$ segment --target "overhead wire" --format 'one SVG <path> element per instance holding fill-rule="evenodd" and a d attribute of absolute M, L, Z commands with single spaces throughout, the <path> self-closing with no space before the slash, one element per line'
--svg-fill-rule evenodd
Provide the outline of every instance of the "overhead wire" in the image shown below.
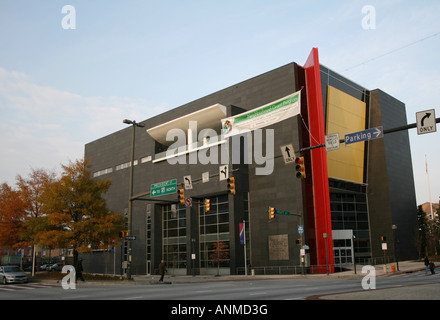
<path fill-rule="evenodd" d="M 396 52 L 416 44 L 421 42 L 430 38 L 436 37 L 436 36 L 440 35 L 440 31 L 436 33 L 418 40 L 398 48 L 392 50 L 383 54 L 377 56 L 367 60 L 363 62 L 353 66 L 346 69 L 345 70 L 345 71 L 349 71 L 350 70 L 366 64 L 373 61 L 378 59 Z"/>

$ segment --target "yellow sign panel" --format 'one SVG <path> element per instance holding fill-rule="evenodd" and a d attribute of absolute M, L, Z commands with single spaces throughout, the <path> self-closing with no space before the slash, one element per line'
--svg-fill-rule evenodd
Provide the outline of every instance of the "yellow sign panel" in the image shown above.
<path fill-rule="evenodd" d="M 339 133 L 340 138 L 347 134 L 360 131 L 365 130 L 366 110 L 366 103 L 355 98 L 333 87 L 328 86 L 327 113 L 327 117 L 326 134 Z M 356 182 L 363 183 L 364 161 L 364 142 L 349 145 L 341 144 L 340 149 L 333 151 L 327 153 L 328 171 L 329 178 L 333 178 Z"/>

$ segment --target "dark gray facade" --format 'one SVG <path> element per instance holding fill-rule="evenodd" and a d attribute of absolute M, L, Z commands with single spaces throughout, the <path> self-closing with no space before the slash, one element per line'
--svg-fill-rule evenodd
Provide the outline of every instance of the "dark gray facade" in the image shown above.
<path fill-rule="evenodd" d="M 385 236 L 388 248 L 393 255 L 396 247 L 399 259 L 412 259 L 418 256 L 416 244 L 418 236 L 417 209 L 408 131 L 401 131 L 388 134 L 382 140 L 370 141 L 368 165 L 368 184 L 369 212 L 371 224 L 371 235 L 373 256 L 378 256 L 382 253 L 380 237 Z M 405 106 L 402 102 L 377 89 L 371 92 L 370 123 L 371 127 L 383 126 L 385 130 L 407 125 Z M 394 232 L 392 225 L 397 227 Z M 394 240 L 395 235 L 397 239 L 396 244 Z"/>
<path fill-rule="evenodd" d="M 185 196 L 193 199 L 192 207 L 177 207 L 177 219 L 165 217 L 170 211 L 171 202 L 177 203 L 177 195 L 154 197 L 146 196 L 135 201 L 133 207 L 133 234 L 137 238 L 132 243 L 132 274 L 153 273 L 162 258 L 177 256 L 175 264 L 169 264 L 168 268 L 177 273 L 195 273 L 217 272 L 213 262 L 208 266 L 206 260 L 213 260 L 213 248 L 202 242 L 209 238 L 202 229 L 211 229 L 215 219 L 206 216 L 203 203 L 205 198 L 211 198 L 214 210 L 219 210 L 217 217 L 217 230 L 228 249 L 228 263 L 220 263 L 222 273 L 241 273 L 244 266 L 244 252 L 239 240 L 239 223 L 246 221 L 248 246 L 247 263 L 257 266 L 283 265 L 290 266 L 299 264 L 299 248 L 296 244 L 299 216 L 279 217 L 273 221 L 268 222 L 268 207 L 272 206 L 295 213 L 302 213 L 302 194 L 301 181 L 296 179 L 293 166 L 286 166 L 281 155 L 280 146 L 291 143 L 298 149 L 298 119 L 292 118 L 267 128 L 273 130 L 275 143 L 273 173 L 269 175 L 256 175 L 254 170 L 265 165 L 256 163 L 254 156 L 250 164 L 229 164 L 230 174 L 236 178 L 237 195 L 228 195 L 226 181 L 218 181 L 219 164 L 182 164 L 171 165 L 166 161 L 154 162 L 158 153 L 164 149 L 145 130 L 173 120 L 218 103 L 227 107 L 227 114 L 237 114 L 266 104 L 299 90 L 297 82 L 297 65 L 293 63 L 207 96 L 155 117 L 141 122 L 144 128 L 136 128 L 135 159 L 139 162 L 134 167 L 134 195 L 148 192 L 151 184 L 174 179 L 181 185 L 184 176 L 191 175 L 194 182 L 192 190 L 185 190 Z M 91 172 L 105 172 L 96 179 L 112 179 L 112 185 L 106 196 L 109 208 L 122 214 L 127 211 L 128 203 L 130 160 L 132 126 L 87 144 L 85 148 L 85 158 L 91 160 Z M 115 274 L 121 274 L 121 262 L 127 259 L 123 240 L 115 253 L 97 252 L 87 255 L 84 263 L 90 271 L 112 273 L 112 258 L 116 261 Z M 269 259 L 269 236 L 279 234 L 288 235 L 288 254 L 281 260 Z M 178 243 L 173 246 L 174 253 L 168 255 L 165 242 L 171 243 L 171 237 L 167 238 L 166 232 L 170 232 Z M 208 172 L 210 176 L 209 183 L 201 183 L 202 174 Z M 266 152 L 266 137 L 263 129 L 262 157 Z M 177 235 L 167 226 L 173 223 L 177 223 Z M 240 147 L 242 155 L 246 147 L 243 137 Z M 234 152 L 229 142 L 230 157 Z M 252 153 L 257 152 L 251 142 Z M 185 157 L 189 163 L 190 154 Z M 191 260 L 193 253 L 197 259 Z M 126 167 L 118 170 L 124 163 Z M 216 205 L 217 200 L 223 204 Z"/>

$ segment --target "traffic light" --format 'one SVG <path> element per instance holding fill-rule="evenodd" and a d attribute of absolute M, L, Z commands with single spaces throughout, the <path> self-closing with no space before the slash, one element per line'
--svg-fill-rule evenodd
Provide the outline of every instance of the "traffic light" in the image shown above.
<path fill-rule="evenodd" d="M 269 207 L 269 219 L 272 220 L 275 218 L 275 208 L 273 207 Z"/>
<path fill-rule="evenodd" d="M 208 212 L 210 211 L 210 199 L 205 199 L 205 211 Z"/>
<path fill-rule="evenodd" d="M 228 187 L 228 192 L 233 195 L 237 194 L 236 193 L 235 186 L 235 178 L 233 177 L 231 177 L 227 179 Z"/>
<path fill-rule="evenodd" d="M 296 244 L 300 246 L 302 246 L 302 239 L 300 238 L 298 239 L 296 239 Z"/>
<path fill-rule="evenodd" d="M 381 241 L 385 241 L 384 242 L 386 241 L 386 236 L 381 236 Z"/>
<path fill-rule="evenodd" d="M 306 178 L 305 167 L 304 157 L 297 157 L 296 159 L 295 157 L 296 169 L 296 177 L 299 179 L 304 179 Z"/>
<path fill-rule="evenodd" d="M 183 189 L 179 189 L 178 192 L 178 199 L 180 204 L 183 205 L 185 204 L 185 200 L 184 189 L 182 188 Z"/>
<path fill-rule="evenodd" d="M 127 236 L 128 236 L 128 230 L 122 230 L 124 231 L 120 231 L 119 234 L 119 238 L 123 239 L 124 238 Z"/>

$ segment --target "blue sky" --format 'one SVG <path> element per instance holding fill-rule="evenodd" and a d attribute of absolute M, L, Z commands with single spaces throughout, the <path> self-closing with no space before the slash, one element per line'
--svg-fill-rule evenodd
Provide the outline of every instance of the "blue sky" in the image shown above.
<path fill-rule="evenodd" d="M 40 0 L 0 0 L 0 145 L 0 181 L 14 184 L 17 173 L 26 176 L 31 168 L 59 169 L 59 164 L 82 157 L 86 143 L 123 128 L 122 118 L 143 120 L 234 84 L 291 62 L 304 63 L 312 47 L 319 47 L 320 63 L 370 89 L 380 88 L 406 104 L 408 123 L 415 122 L 415 112 L 435 108 L 437 118 L 440 114 L 436 95 L 440 81 L 440 65 L 437 53 L 440 47 L 439 1 L 402 1 L 398 0 L 376 1 L 272 1 L 254 0 L 180 1 Z M 429 201 L 424 155 L 428 158 L 432 198 L 437 203 L 440 195 L 440 167 L 439 132 L 420 136 L 409 130 L 418 204 Z M 62 29 L 62 20 L 67 16 L 60 11 L 66 4 L 75 7 L 76 29 Z M 362 7 L 371 5 L 376 11 L 376 28 L 364 30 Z"/>

